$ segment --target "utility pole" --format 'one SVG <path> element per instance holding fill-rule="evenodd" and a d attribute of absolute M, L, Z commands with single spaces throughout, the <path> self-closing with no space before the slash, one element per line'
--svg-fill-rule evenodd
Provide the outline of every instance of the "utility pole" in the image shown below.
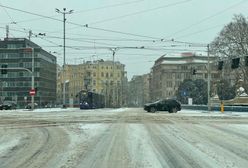
<path fill-rule="evenodd" d="M 32 77 L 31 86 L 31 90 L 34 90 L 34 48 L 30 49 L 32 50 Z M 34 95 L 31 95 L 31 109 L 34 110 Z"/>
<path fill-rule="evenodd" d="M 209 47 L 209 43 L 207 46 L 207 50 L 208 62 L 208 66 L 207 70 L 208 74 L 208 84 L 207 82 L 208 88 L 207 87 L 208 95 L 208 110 L 210 113 L 211 109 L 210 94 L 210 86 L 211 82 L 210 84 L 211 77 L 210 62 L 210 56 L 209 51 L 210 53 Z"/>
<path fill-rule="evenodd" d="M 73 10 L 71 10 L 67 12 L 65 7 L 64 9 L 63 7 L 63 11 L 60 10 L 56 8 L 55 10 L 58 14 L 59 13 L 63 14 L 63 67 L 62 72 L 63 78 L 62 76 L 63 84 L 63 107 L 66 107 L 65 91 L 65 63 L 66 65 L 65 58 L 65 23 L 66 19 L 65 16 L 66 14 L 70 14 L 73 13 Z"/>
<path fill-rule="evenodd" d="M 116 48 L 110 48 L 111 52 L 112 50 L 113 62 L 113 93 L 112 98 L 113 96 L 112 100 L 113 106 L 116 106 L 118 101 L 118 96 L 116 99 L 116 90 L 117 86 L 116 88 L 117 82 L 115 86 L 115 57 L 116 51 L 120 48 L 114 47 Z"/>

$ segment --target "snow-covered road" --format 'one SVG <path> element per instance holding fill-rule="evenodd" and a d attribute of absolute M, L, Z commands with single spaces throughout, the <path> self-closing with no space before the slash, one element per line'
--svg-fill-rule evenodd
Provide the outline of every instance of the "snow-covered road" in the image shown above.
<path fill-rule="evenodd" d="M 147 113 L 139 108 L 125 108 L 121 109 L 102 109 L 81 111 L 77 109 L 57 109 L 35 110 L 34 112 L 22 110 L 8 111 L 0 111 L 0 168 L 32 168 L 36 167 L 43 168 L 152 168 L 185 168 L 190 167 L 201 168 L 246 168 L 248 164 L 248 114 L 244 113 L 212 113 L 188 111 L 183 110 L 175 114 L 165 112 L 153 113 Z"/>

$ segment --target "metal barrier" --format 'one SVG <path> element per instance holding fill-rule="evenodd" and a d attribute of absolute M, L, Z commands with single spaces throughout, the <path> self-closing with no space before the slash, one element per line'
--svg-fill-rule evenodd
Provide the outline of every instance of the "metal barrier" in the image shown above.
<path fill-rule="evenodd" d="M 248 112 L 248 106 L 224 106 L 224 111 L 242 112 Z M 208 110 L 208 106 L 206 105 L 182 105 L 182 109 L 186 109 L 199 110 L 206 110 L 206 111 Z M 213 105 L 215 106 L 211 106 L 211 111 L 221 111 L 221 106 Z"/>

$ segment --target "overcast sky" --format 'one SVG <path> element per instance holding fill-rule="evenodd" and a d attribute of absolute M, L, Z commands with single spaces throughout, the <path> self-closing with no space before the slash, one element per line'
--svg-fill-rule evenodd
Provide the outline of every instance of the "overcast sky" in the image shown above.
<path fill-rule="evenodd" d="M 66 14 L 66 55 L 65 59 L 67 64 L 77 64 L 85 61 L 101 59 L 108 60 L 112 60 L 112 53 L 111 48 L 118 48 L 115 55 L 115 59 L 126 65 L 126 69 L 129 80 L 134 75 L 141 75 L 149 72 L 156 59 L 165 54 L 169 55 L 178 54 L 182 52 L 201 52 L 206 51 L 206 47 L 189 47 L 188 43 L 207 44 L 214 40 L 223 27 L 231 21 L 235 14 L 242 14 L 247 18 L 248 4 L 248 0 L 69 0 L 0 0 L 0 38 L 3 39 L 6 35 L 5 27 L 9 24 L 9 37 L 22 38 L 27 37 L 30 29 L 33 33 L 31 40 L 39 45 L 48 52 L 53 52 L 57 59 L 58 64 L 63 65 L 63 15 L 55 12 L 55 7 L 62 11 L 64 7 L 68 11 L 73 10 L 73 14 Z M 45 33 L 45 36 L 38 36 L 39 33 Z"/>

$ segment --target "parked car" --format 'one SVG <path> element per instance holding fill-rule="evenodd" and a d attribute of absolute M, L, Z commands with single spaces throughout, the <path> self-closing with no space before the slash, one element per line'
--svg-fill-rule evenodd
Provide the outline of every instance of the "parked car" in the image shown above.
<path fill-rule="evenodd" d="M 32 103 L 28 103 L 25 107 L 25 109 L 31 109 L 32 107 Z M 38 106 L 38 104 L 36 103 L 34 103 L 34 108 L 37 108 Z"/>
<path fill-rule="evenodd" d="M 4 103 L 0 104 L 0 110 L 7 110 L 16 109 L 16 104 L 12 102 L 2 102 Z"/>
<path fill-rule="evenodd" d="M 181 103 L 178 101 L 174 99 L 162 99 L 155 102 L 151 103 L 149 103 L 144 105 L 144 110 L 146 110 L 148 112 L 153 112 L 153 113 L 157 111 L 168 111 L 170 113 L 176 113 L 176 112 L 181 110 Z"/>

